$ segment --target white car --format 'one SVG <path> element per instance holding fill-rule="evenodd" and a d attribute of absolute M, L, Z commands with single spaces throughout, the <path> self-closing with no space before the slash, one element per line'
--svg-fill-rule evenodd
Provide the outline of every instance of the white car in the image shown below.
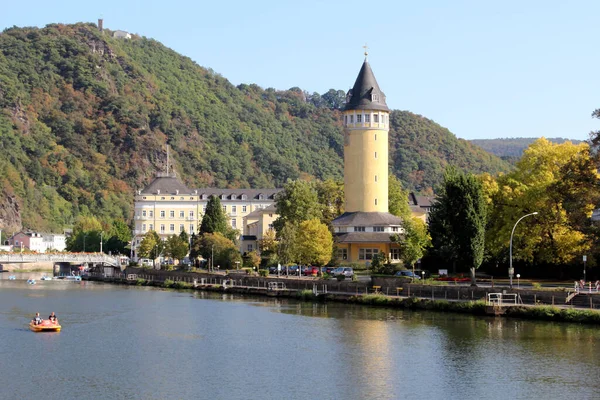
<path fill-rule="evenodd" d="M 349 267 L 338 267 L 332 271 L 332 275 L 334 276 L 343 275 L 347 277 L 352 277 L 354 274 L 353 269 Z"/>

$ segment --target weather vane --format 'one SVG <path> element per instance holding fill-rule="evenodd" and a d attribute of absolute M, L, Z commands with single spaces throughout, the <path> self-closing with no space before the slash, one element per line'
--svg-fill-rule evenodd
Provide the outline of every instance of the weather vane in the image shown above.
<path fill-rule="evenodd" d="M 364 55 L 365 55 L 365 59 L 367 58 L 368 54 L 368 47 L 366 43 L 364 44 L 366 45 L 362 46 L 365 50 Z"/>

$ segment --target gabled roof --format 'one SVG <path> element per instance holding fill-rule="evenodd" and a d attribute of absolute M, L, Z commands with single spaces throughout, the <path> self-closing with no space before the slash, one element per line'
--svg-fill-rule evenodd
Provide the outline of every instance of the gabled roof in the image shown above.
<path fill-rule="evenodd" d="M 385 99 L 385 95 L 379 87 L 368 61 L 365 59 L 357 78 L 352 89 L 349 90 L 347 94 L 347 102 L 344 110 L 372 110 L 389 111 Z M 375 101 L 373 95 L 375 96 Z"/>
<path fill-rule="evenodd" d="M 401 218 L 385 212 L 346 212 L 332 221 L 332 226 L 399 226 L 402 222 Z"/>
<path fill-rule="evenodd" d="M 200 196 L 204 195 L 208 198 L 215 196 L 221 198 L 224 194 L 226 198 L 221 201 L 236 200 L 242 200 L 242 195 L 246 195 L 246 200 L 259 200 L 259 195 L 263 195 L 263 200 L 274 200 L 276 194 L 283 190 L 279 188 L 273 189 L 230 189 L 208 188 L 201 188 L 193 190 Z M 237 197 L 234 199 L 230 198 L 233 194 Z"/>
<path fill-rule="evenodd" d="M 141 194 L 157 194 L 160 190 L 160 194 L 184 194 L 188 195 L 192 194 L 192 191 L 180 181 L 175 175 L 171 175 L 167 176 L 160 173 L 152 182 L 141 191 Z"/>

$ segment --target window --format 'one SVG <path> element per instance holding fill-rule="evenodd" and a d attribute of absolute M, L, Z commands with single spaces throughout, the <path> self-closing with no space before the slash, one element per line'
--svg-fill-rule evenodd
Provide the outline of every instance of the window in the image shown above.
<path fill-rule="evenodd" d="M 350 124 L 353 124 L 354 122 L 354 116 L 352 115 L 350 115 Z"/>
<path fill-rule="evenodd" d="M 203 213 L 206 213 L 206 209 L 207 207 L 205 204 L 203 207 Z"/>
<path fill-rule="evenodd" d="M 174 218 L 175 216 L 175 212 L 176 211 L 172 210 L 170 212 L 170 218 Z"/>
<path fill-rule="evenodd" d="M 189 211 L 189 217 L 192 218 L 194 217 L 194 211 Z"/>
<path fill-rule="evenodd" d="M 379 114 L 374 114 L 373 117 L 374 123 L 379 123 Z"/>
<path fill-rule="evenodd" d="M 145 232 L 146 232 L 146 224 L 142 224 L 142 231 Z"/>
<path fill-rule="evenodd" d="M 194 224 L 190 224 L 189 227 L 189 232 L 192 233 L 194 232 Z"/>
<path fill-rule="evenodd" d="M 357 113 L 356 118 L 357 123 L 361 123 L 362 121 L 362 114 L 358 114 Z"/>
<path fill-rule="evenodd" d="M 374 134 L 374 140 L 377 141 L 377 134 Z"/>
<path fill-rule="evenodd" d="M 180 211 L 179 214 L 179 218 L 183 218 L 185 217 L 185 213 L 184 211 Z"/>
<path fill-rule="evenodd" d="M 374 203 L 377 207 L 378 202 L 376 198 L 374 201 Z"/>
<path fill-rule="evenodd" d="M 252 244 L 248 244 L 247 247 L 247 251 L 249 252 L 253 251 L 253 246 Z"/>
<path fill-rule="evenodd" d="M 370 123 L 370 114 L 365 114 L 365 123 Z"/>
<path fill-rule="evenodd" d="M 268 230 L 273 230 L 274 228 L 273 224 L 271 223 L 272 224 L 268 224 Z"/>
<path fill-rule="evenodd" d="M 337 258 L 343 260 L 347 260 L 347 249 L 337 249 Z"/>
<path fill-rule="evenodd" d="M 377 159 L 377 152 L 374 152 L 374 158 Z"/>
<path fill-rule="evenodd" d="M 231 221 L 231 224 L 232 228 L 236 228 L 237 226 L 237 221 L 234 217 Z"/>
<path fill-rule="evenodd" d="M 166 225 L 162 224 L 160 226 L 160 232 L 163 233 L 165 232 L 165 226 Z"/>
<path fill-rule="evenodd" d="M 264 195 L 263 194 L 259 194 L 258 199 L 260 200 L 264 200 Z"/>
<path fill-rule="evenodd" d="M 247 198 L 247 197 L 244 193 L 241 197 L 242 200 L 246 200 Z"/>
<path fill-rule="evenodd" d="M 222 200 L 225 200 L 226 199 L 226 195 L 224 194 L 222 194 L 221 197 Z"/>
<path fill-rule="evenodd" d="M 384 227 L 380 226 L 374 226 L 373 228 L 373 232 L 384 232 Z"/>
<path fill-rule="evenodd" d="M 184 197 L 180 197 L 180 200 L 184 200 Z"/>
<path fill-rule="evenodd" d="M 153 224 L 149 224 L 149 230 L 152 230 L 150 231 L 154 230 L 153 227 L 154 229 Z"/>
<path fill-rule="evenodd" d="M 141 198 L 144 200 L 146 200 L 146 197 Z"/>
<path fill-rule="evenodd" d="M 175 200 L 175 197 L 171 197 L 171 200 Z"/>
<path fill-rule="evenodd" d="M 152 219 L 153 215 L 153 211 L 149 211 L 149 217 L 151 217 Z"/>
<path fill-rule="evenodd" d="M 269 213 L 269 217 L 272 218 L 273 216 L 273 214 L 271 213 Z"/>
<path fill-rule="evenodd" d="M 349 124 L 348 123 L 348 117 L 346 114 L 344 120 L 345 125 Z"/>
<path fill-rule="evenodd" d="M 254 210 L 256 210 L 260 208 L 258 205 L 255 205 L 254 208 Z"/>
<path fill-rule="evenodd" d="M 238 197 L 234 194 L 231 195 L 231 200 L 234 200 Z"/>
<path fill-rule="evenodd" d="M 360 249 L 359 250 L 359 260 L 372 260 L 374 255 L 378 254 L 379 250 L 380 249 L 362 248 Z"/>
<path fill-rule="evenodd" d="M 398 232 L 398 230 L 399 232 L 398 227 L 392 227 L 392 232 Z"/>
<path fill-rule="evenodd" d="M 226 214 L 227 210 L 227 206 L 225 205 L 222 206 L 223 212 L 225 212 Z"/>
<path fill-rule="evenodd" d="M 371 96 L 371 100 L 374 102 L 379 102 L 379 94 L 373 93 Z"/>
<path fill-rule="evenodd" d="M 245 206 L 242 206 L 242 212 L 245 213 L 247 212 L 247 206 L 243 205 Z"/>
<path fill-rule="evenodd" d="M 354 232 L 365 232 L 365 227 L 363 226 L 355 226 L 354 228 Z"/>
<path fill-rule="evenodd" d="M 180 224 L 179 227 L 179 232 L 183 232 L 184 230 L 184 224 Z"/>
<path fill-rule="evenodd" d="M 375 175 L 374 180 L 376 183 L 378 180 L 378 179 L 377 175 Z"/>
<path fill-rule="evenodd" d="M 202 200 L 206 200 L 207 199 L 207 195 L 205 194 L 204 193 L 201 197 Z"/>
<path fill-rule="evenodd" d="M 400 260 L 400 249 L 398 248 L 393 248 L 391 249 L 390 258 L 393 260 Z"/>
<path fill-rule="evenodd" d="M 147 211 L 145 210 L 142 211 L 142 216 L 145 217 L 147 216 Z"/>
<path fill-rule="evenodd" d="M 237 213 L 237 206 L 232 206 L 232 213 Z"/>
<path fill-rule="evenodd" d="M 161 200 L 165 200 L 165 197 L 161 197 Z"/>
<path fill-rule="evenodd" d="M 175 224 L 170 224 L 170 232 L 175 232 Z"/>
<path fill-rule="evenodd" d="M 165 214 L 166 215 L 164 210 L 162 211 L 160 211 L 160 218 L 165 218 Z"/>

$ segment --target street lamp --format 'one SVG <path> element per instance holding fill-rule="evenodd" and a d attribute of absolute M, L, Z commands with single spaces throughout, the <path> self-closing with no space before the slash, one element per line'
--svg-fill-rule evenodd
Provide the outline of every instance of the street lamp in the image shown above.
<path fill-rule="evenodd" d="M 520 287 L 520 274 L 518 274 L 516 275 L 517 279 L 517 283 L 518 281 L 517 285 L 519 289 Z"/>
<path fill-rule="evenodd" d="M 104 252 L 103 251 L 103 244 L 102 240 L 103 232 L 100 232 L 100 253 Z"/>
<path fill-rule="evenodd" d="M 523 219 L 529 216 L 538 214 L 538 212 L 535 212 L 525 215 L 518 219 L 514 226 L 512 231 L 511 233 L 509 249 L 509 272 L 510 286 L 511 290 L 513 288 L 512 279 L 514 272 L 514 270 L 512 266 L 512 243 L 514 232 L 518 223 Z"/>

